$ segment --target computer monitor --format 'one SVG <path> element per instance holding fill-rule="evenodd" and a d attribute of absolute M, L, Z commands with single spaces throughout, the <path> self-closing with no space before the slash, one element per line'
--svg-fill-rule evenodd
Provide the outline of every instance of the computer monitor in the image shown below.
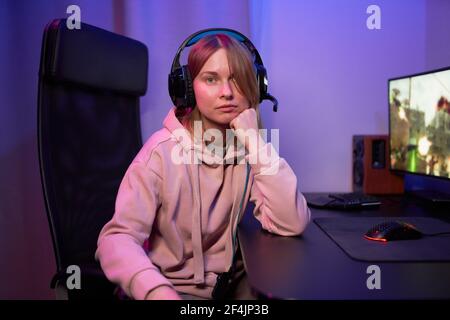
<path fill-rule="evenodd" d="M 424 73 L 388 79 L 389 101 L 389 126 L 390 148 L 390 169 L 394 171 L 438 177 L 450 180 L 450 67 L 443 69 L 435 70 Z"/>

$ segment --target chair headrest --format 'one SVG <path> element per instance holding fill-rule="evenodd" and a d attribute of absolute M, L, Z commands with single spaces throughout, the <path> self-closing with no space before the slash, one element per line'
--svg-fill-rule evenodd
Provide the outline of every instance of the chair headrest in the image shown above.
<path fill-rule="evenodd" d="M 52 81 L 70 82 L 93 88 L 110 90 L 139 96 L 146 94 L 147 84 L 148 62 L 148 51 L 146 45 L 133 39 L 98 28 L 82 22 L 80 29 L 69 29 L 66 25 L 66 19 L 57 19 L 48 24 L 44 32 L 43 45 L 44 50 L 41 56 L 40 75 Z"/>

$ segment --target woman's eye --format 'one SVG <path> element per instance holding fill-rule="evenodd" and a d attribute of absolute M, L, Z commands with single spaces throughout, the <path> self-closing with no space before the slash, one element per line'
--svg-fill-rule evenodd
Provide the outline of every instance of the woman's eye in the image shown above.
<path fill-rule="evenodd" d="M 211 77 L 207 77 L 209 78 L 206 78 L 206 83 L 211 84 L 215 82 L 215 78 Z"/>

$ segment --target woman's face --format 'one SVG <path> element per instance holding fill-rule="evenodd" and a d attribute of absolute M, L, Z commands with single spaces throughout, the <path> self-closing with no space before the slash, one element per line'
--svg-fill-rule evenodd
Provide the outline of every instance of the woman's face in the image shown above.
<path fill-rule="evenodd" d="M 193 85 L 198 109 L 202 115 L 203 125 L 204 129 L 214 128 L 221 129 L 227 128 L 232 120 L 242 112 L 249 107 L 249 103 L 246 97 L 239 92 L 233 79 L 233 75 L 230 72 L 226 51 L 222 48 L 215 52 L 206 62 L 194 80 Z"/>

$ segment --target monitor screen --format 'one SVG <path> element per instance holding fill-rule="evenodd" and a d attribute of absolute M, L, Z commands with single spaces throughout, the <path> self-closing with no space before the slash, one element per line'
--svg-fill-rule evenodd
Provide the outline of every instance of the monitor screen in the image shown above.
<path fill-rule="evenodd" d="M 445 178 L 450 178 L 450 66 L 449 68 L 413 75 L 388 80 L 389 100 L 390 160 L 390 169 L 394 170 Z"/>

